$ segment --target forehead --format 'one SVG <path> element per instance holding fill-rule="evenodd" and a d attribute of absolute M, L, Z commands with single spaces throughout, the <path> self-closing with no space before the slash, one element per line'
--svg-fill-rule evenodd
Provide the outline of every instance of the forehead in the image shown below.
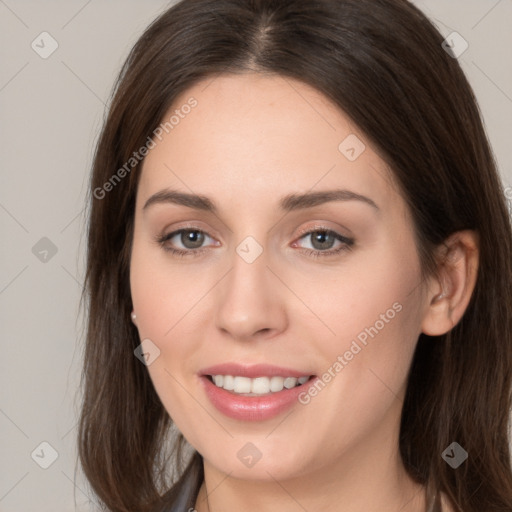
<path fill-rule="evenodd" d="M 244 198 L 248 202 L 276 198 L 284 193 L 343 187 L 367 195 L 372 194 L 376 202 L 382 201 L 392 193 L 396 193 L 391 181 L 391 174 L 358 127 L 338 108 L 319 92 L 306 84 L 286 77 L 250 74 L 222 75 L 208 78 L 196 84 L 179 96 L 164 117 L 159 138 L 154 138 L 155 146 L 145 158 L 138 193 L 145 198 L 163 188 L 173 188 L 207 194 L 227 201 Z"/>

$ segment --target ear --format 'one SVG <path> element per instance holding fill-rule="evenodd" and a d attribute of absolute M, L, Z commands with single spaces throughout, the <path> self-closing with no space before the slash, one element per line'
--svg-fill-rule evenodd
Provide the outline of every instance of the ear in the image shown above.
<path fill-rule="evenodd" d="M 422 332 L 428 335 L 437 336 L 447 333 L 460 321 L 470 301 L 477 279 L 479 259 L 479 237 L 475 231 L 467 230 L 453 233 L 437 250 L 438 270 L 438 275 L 430 280 L 426 300 L 426 310 L 422 323 Z"/>

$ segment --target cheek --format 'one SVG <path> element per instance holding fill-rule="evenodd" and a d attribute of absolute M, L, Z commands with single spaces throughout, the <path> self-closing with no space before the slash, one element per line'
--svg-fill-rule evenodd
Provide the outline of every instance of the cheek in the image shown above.
<path fill-rule="evenodd" d="M 190 416 L 198 417 L 205 412 L 201 408 L 191 413 L 196 404 L 187 390 L 196 389 L 197 356 L 201 353 L 202 339 L 198 325 L 205 320 L 202 300 L 218 279 L 213 276 L 213 272 L 203 272 L 200 280 L 192 265 L 171 263 L 166 253 L 158 251 L 138 240 L 135 235 L 131 258 L 130 271 L 130 284 L 133 304 L 137 317 L 137 325 L 140 341 L 148 339 L 157 347 L 159 355 L 147 368 L 156 391 L 164 406 L 178 426 L 186 429 Z"/>
<path fill-rule="evenodd" d="M 146 367 L 156 392 L 165 408 L 179 429 L 188 433 L 190 429 L 190 417 L 202 413 L 194 410 L 194 402 L 185 390 L 191 387 L 190 377 L 195 373 L 191 365 L 193 351 L 198 351 L 197 336 L 192 334 L 193 321 L 195 312 L 192 306 L 198 299 L 199 290 L 195 288 L 186 272 L 175 272 L 153 249 L 142 243 L 134 235 L 134 240 L 130 268 L 130 284 L 133 304 L 137 317 L 137 324 L 140 340 L 150 340 L 157 348 L 159 355 Z"/>
<path fill-rule="evenodd" d="M 355 417 L 376 414 L 380 406 L 387 407 L 404 386 L 420 330 L 421 318 L 419 287 L 421 276 L 419 262 L 413 249 L 399 257 L 391 246 L 387 251 L 361 258 L 348 270 L 333 274 L 334 278 L 317 281 L 317 285 L 310 285 L 307 297 L 308 304 L 325 325 L 329 326 L 330 333 L 321 326 L 315 338 L 311 327 L 312 321 L 305 321 L 303 327 L 316 342 L 316 352 L 321 355 L 325 379 L 332 392 L 328 393 L 332 409 L 340 411 L 349 404 Z M 365 403 L 370 409 L 361 408 Z M 301 293 L 307 293 L 305 287 Z"/>
<path fill-rule="evenodd" d="M 331 334 L 330 339 L 328 329 L 322 329 L 322 350 L 330 355 L 330 359 L 351 348 L 351 344 L 355 340 L 363 347 L 369 346 L 372 340 L 387 340 L 379 344 L 379 350 L 386 351 L 402 350 L 402 341 L 414 338 L 420 322 L 418 294 L 421 282 L 420 266 L 413 244 L 405 251 L 398 246 L 389 244 L 378 251 L 370 249 L 355 254 L 337 269 L 315 274 L 308 282 L 299 281 L 296 289 L 317 317 L 316 322 L 310 321 L 310 325 L 319 326 L 319 319 L 328 327 Z"/>
<path fill-rule="evenodd" d="M 388 286 L 379 280 L 359 285 L 359 290 L 369 292 L 361 296 L 354 296 L 348 301 L 332 301 L 328 309 L 323 310 L 325 320 L 336 332 L 335 336 L 323 335 L 316 338 L 315 355 L 321 354 L 322 373 L 318 376 L 321 382 L 316 389 L 310 388 L 308 394 L 301 397 L 301 403 L 307 409 L 304 413 L 308 419 L 322 418 L 321 422 L 315 420 L 311 425 L 319 438 L 331 439 L 329 446 L 318 447 L 315 457 L 328 458 L 380 430 L 386 435 L 391 435 L 395 426 L 393 414 L 398 417 L 402 406 L 406 381 L 418 335 L 419 318 L 417 304 L 411 299 L 410 288 L 405 280 L 394 281 Z"/>
<path fill-rule="evenodd" d="M 137 317 L 137 322 L 140 336 L 164 342 L 171 339 L 178 330 L 181 338 L 187 339 L 187 331 L 193 328 L 195 318 L 200 308 L 195 307 L 211 286 L 210 281 L 211 272 L 204 274 L 200 280 L 192 265 L 171 263 L 165 252 L 161 251 L 140 242 L 134 237 L 130 268 L 130 284 L 133 304 Z M 183 343 L 177 345 L 177 349 L 187 345 Z"/>

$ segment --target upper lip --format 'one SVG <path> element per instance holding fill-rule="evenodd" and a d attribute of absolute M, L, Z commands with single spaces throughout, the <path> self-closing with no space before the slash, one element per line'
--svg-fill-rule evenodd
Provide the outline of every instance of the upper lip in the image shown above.
<path fill-rule="evenodd" d="M 295 378 L 314 375 L 311 373 L 294 369 L 265 364 L 244 365 L 228 362 L 204 368 L 200 372 L 201 375 L 222 375 L 241 376 L 251 378 L 261 377 L 265 376 L 270 377 L 274 376 L 289 377 L 297 377 Z"/>

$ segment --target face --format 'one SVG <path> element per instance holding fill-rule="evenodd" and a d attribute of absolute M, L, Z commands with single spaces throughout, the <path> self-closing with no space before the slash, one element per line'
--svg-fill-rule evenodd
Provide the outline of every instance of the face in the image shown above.
<path fill-rule="evenodd" d="M 225 75 L 199 83 L 177 99 L 165 120 L 179 110 L 179 121 L 158 136 L 144 162 L 137 193 L 130 282 L 139 335 L 150 358 L 147 369 L 160 399 L 178 428 L 209 464 L 234 477 L 257 479 L 290 478 L 333 466 L 352 456 L 355 461 L 363 451 L 378 453 L 391 446 L 395 451 L 406 380 L 425 308 L 419 261 L 410 214 L 386 166 L 363 133 L 340 110 L 312 88 L 290 78 L 249 75 Z"/>

